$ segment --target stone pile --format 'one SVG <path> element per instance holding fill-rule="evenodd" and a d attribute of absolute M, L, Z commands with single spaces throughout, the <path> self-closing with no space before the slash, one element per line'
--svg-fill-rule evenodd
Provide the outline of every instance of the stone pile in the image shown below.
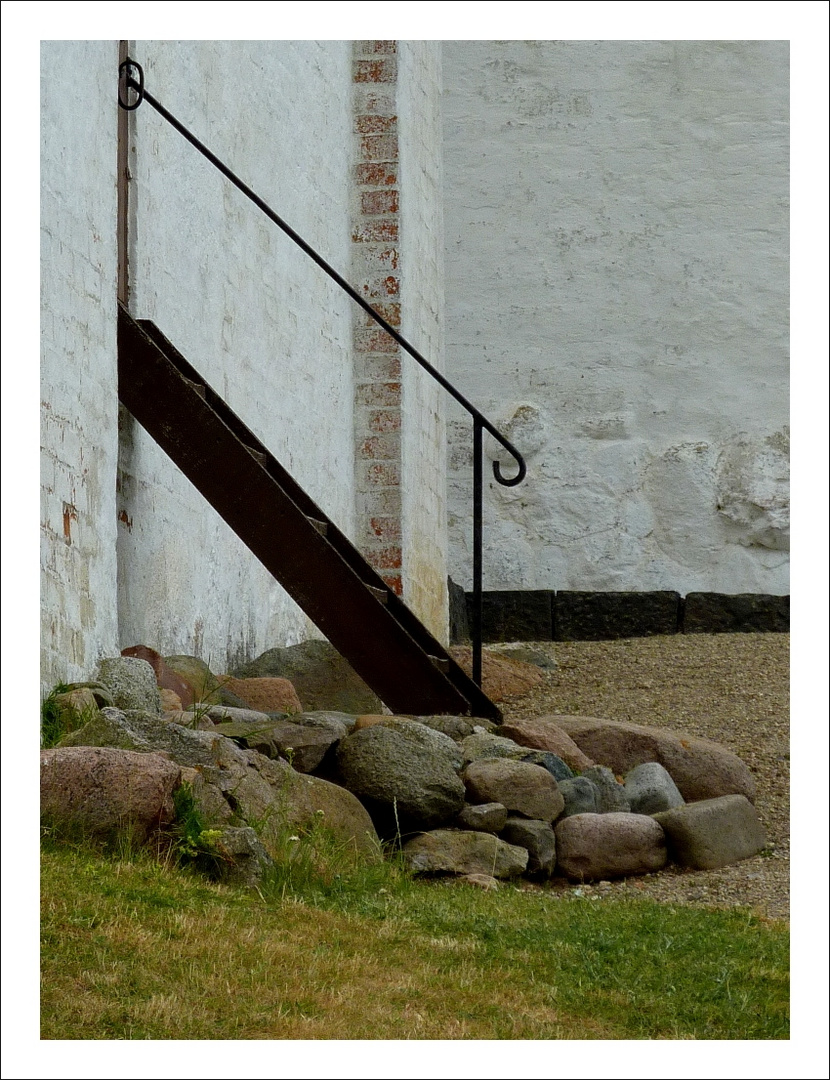
<path fill-rule="evenodd" d="M 655 872 L 671 861 L 694 869 L 711 869 L 752 856 L 765 846 L 765 836 L 753 805 L 755 790 L 749 769 L 732 753 L 712 742 L 661 730 L 582 717 L 550 716 L 501 725 L 466 717 L 399 717 L 382 715 L 371 692 L 362 699 L 376 710 L 358 714 L 330 706 L 354 702 L 365 692 L 352 680 L 344 690 L 340 658 L 325 669 L 330 646 L 315 641 L 303 659 L 303 646 L 269 652 L 231 680 L 216 677 L 196 658 L 160 656 L 142 645 L 100 663 L 97 681 L 75 686 L 62 698 L 71 730 L 56 747 L 41 752 L 43 818 L 102 834 L 126 827 L 143 837 L 172 823 L 174 791 L 186 783 L 202 821 L 210 828 L 231 876 L 253 885 L 285 831 L 303 830 L 320 821 L 363 856 L 378 858 L 382 841 L 393 841 L 414 873 L 459 875 L 481 886 L 522 874 L 540 881 L 558 874 L 579 882 Z M 313 709 L 286 676 L 267 673 L 288 668 L 285 653 L 309 689 Z"/>

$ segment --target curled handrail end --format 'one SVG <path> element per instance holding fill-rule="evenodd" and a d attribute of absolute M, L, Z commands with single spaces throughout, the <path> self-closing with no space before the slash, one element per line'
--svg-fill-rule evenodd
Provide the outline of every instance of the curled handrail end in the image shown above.
<path fill-rule="evenodd" d="M 140 106 L 144 99 L 145 94 L 144 87 L 144 74 L 142 66 L 128 56 L 119 66 L 119 83 L 118 102 L 120 107 L 126 111 L 134 111 Z M 135 101 L 131 103 L 121 98 L 120 83 L 123 78 L 125 85 L 125 90 L 133 90 L 137 96 Z M 138 72 L 139 80 L 137 83 L 131 73 L 133 68 Z"/>
<path fill-rule="evenodd" d="M 511 478 L 502 475 L 500 464 L 497 460 L 493 460 L 493 471 L 496 481 L 503 486 L 515 486 L 522 482 L 526 475 L 527 470 L 525 460 L 517 453 L 513 453 L 519 468 L 517 475 Z"/>

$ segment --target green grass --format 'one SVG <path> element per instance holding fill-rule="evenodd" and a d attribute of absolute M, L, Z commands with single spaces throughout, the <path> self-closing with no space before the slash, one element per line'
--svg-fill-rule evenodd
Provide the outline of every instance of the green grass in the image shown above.
<path fill-rule="evenodd" d="M 448 882 L 414 882 L 393 863 L 353 866 L 322 833 L 294 841 L 287 836 L 282 859 L 259 895 L 213 883 L 170 862 L 128 849 L 106 855 L 89 846 L 44 841 L 42 857 L 42 1039 L 580 1039 L 770 1040 L 788 1038 L 788 927 L 741 912 L 711 911 L 646 903 L 564 898 L 544 890 L 525 892 L 507 884 L 494 894 Z"/>
<path fill-rule="evenodd" d="M 62 708 L 58 700 L 59 695 L 66 693 L 70 690 L 68 684 L 58 683 L 41 702 L 41 749 L 53 748 L 57 743 L 67 732 L 66 716 L 67 710 Z"/>

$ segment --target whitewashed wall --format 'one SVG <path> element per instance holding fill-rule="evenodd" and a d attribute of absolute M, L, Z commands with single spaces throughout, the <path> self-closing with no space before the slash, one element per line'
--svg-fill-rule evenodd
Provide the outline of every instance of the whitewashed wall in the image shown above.
<path fill-rule="evenodd" d="M 401 41 L 398 46 L 399 68 L 398 92 L 401 186 L 400 240 L 401 260 L 401 332 L 434 366 L 443 371 L 444 278 L 441 152 L 441 43 Z M 402 443 L 401 447 L 403 567 L 404 600 L 442 642 L 448 638 L 445 393 L 408 355 L 402 352 Z"/>
<path fill-rule="evenodd" d="M 133 116 L 131 311 L 136 317 L 152 319 L 348 535 L 353 527 L 353 397 L 349 302 L 319 269 L 145 103 Z M 205 42 L 139 41 L 133 50 L 144 67 L 147 88 L 335 266 L 349 266 L 350 100 L 350 51 L 345 42 Z M 165 652 L 197 652 L 219 671 L 274 645 L 291 644 L 316 633 L 309 621 L 142 429 L 128 418 L 122 436 L 119 503 L 120 631 L 122 646 L 143 642 Z"/>
<path fill-rule="evenodd" d="M 443 54 L 448 373 L 486 412 L 496 414 L 528 458 L 529 478 L 516 489 L 491 486 L 485 497 L 485 587 L 788 593 L 788 47 L 786 42 L 473 42 L 444 42 Z M 450 424 L 450 572 L 469 588 L 468 429 Z"/>
<path fill-rule="evenodd" d="M 116 41 L 42 42 L 41 61 L 41 262 L 41 569 L 42 687 L 85 678 L 101 656 L 117 653 L 115 476 L 117 453 L 116 310 L 116 113 L 113 100 L 118 54 Z M 85 77 L 74 79 L 71 94 L 59 72 L 83 72 Z"/>

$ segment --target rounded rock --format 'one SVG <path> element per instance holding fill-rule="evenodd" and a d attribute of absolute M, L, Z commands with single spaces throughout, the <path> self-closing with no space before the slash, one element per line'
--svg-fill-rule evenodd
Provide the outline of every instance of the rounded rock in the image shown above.
<path fill-rule="evenodd" d="M 387 835 L 394 834 L 397 830 L 428 829 L 450 820 L 458 814 L 464 804 L 465 788 L 456 771 L 456 762 L 460 754 L 452 740 L 419 724 L 398 720 L 394 725 L 380 724 L 357 730 L 340 743 L 336 757 L 338 770 L 344 786 L 361 800 L 369 811 L 380 832 Z"/>
<path fill-rule="evenodd" d="M 564 800 L 556 782 L 547 770 L 540 766 L 506 758 L 498 758 L 472 762 L 463 773 L 469 803 L 479 803 L 499 802 L 511 812 L 528 818 L 553 822 L 564 809 Z"/>
<path fill-rule="evenodd" d="M 630 803 L 632 814 L 654 814 L 684 805 L 685 801 L 667 770 L 657 762 L 648 762 L 637 766 L 625 776 L 625 791 Z"/>
<path fill-rule="evenodd" d="M 132 709 L 145 711 L 155 715 L 161 715 L 161 704 L 155 672 L 149 662 L 139 658 L 118 656 L 102 659 L 99 664 L 99 680 L 111 693 L 115 707 L 125 710 Z"/>
<path fill-rule="evenodd" d="M 558 871 L 572 880 L 589 881 L 651 873 L 663 868 L 667 861 L 666 837 L 661 825 L 651 817 L 626 813 L 591 814 L 587 813 L 561 819 L 555 826 Z"/>

